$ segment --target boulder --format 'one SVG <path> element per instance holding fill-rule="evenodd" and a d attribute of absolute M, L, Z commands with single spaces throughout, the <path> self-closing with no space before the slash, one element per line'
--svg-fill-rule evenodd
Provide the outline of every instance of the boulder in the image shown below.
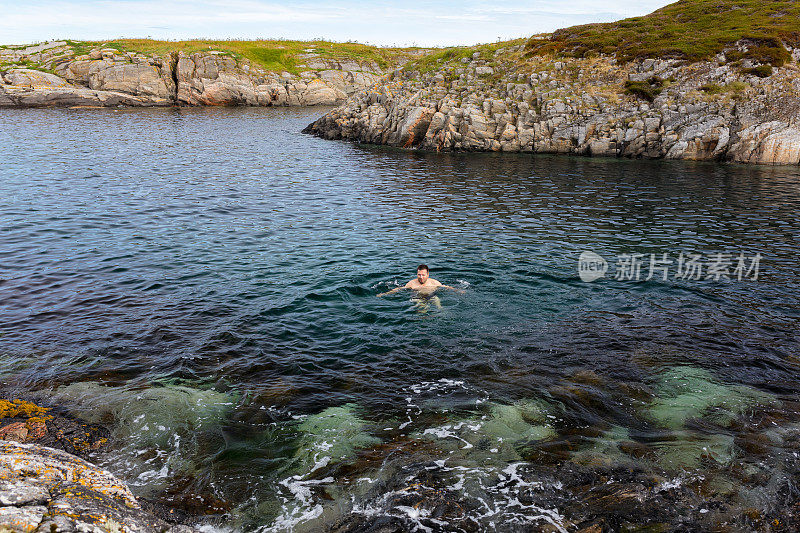
<path fill-rule="evenodd" d="M 408 147 L 420 144 L 424 138 L 431 121 L 435 113 L 435 109 L 425 107 L 418 106 L 408 109 L 406 114 L 402 121 L 398 124 L 397 133 L 397 144 L 404 147 Z"/>
<path fill-rule="evenodd" d="M 160 69 L 147 63 L 111 63 L 104 61 L 100 61 L 91 66 L 89 70 L 89 87 L 96 90 L 121 92 L 138 95 L 151 96 L 166 99 L 171 97 Z"/>
<path fill-rule="evenodd" d="M 192 105 L 257 105 L 259 101 L 256 92 L 256 85 L 248 74 L 236 68 L 236 61 L 230 57 L 218 55 L 209 55 L 201 53 L 193 53 L 188 56 L 181 52 L 178 56 L 176 68 L 177 88 L 177 102 Z"/>
<path fill-rule="evenodd" d="M 332 105 L 346 98 L 346 94 L 342 91 L 329 85 L 320 79 L 310 80 L 305 89 L 301 94 L 300 101 L 303 105 Z"/>
<path fill-rule="evenodd" d="M 752 125 L 739 132 L 739 141 L 732 146 L 729 152 L 729 156 L 733 161 L 777 165 L 796 165 L 800 163 L 800 130 L 785 123 L 777 121 L 772 121 L 767 123 Z"/>
<path fill-rule="evenodd" d="M 108 472 L 65 452 L 37 445 L 0 441 L 0 530 L 18 532 L 89 531 L 98 533 L 126 531 L 133 533 L 192 533 L 192 529 L 186 526 L 169 524 L 144 511 L 125 483 Z"/>
<path fill-rule="evenodd" d="M 92 66 L 95 62 L 91 60 L 82 59 L 68 62 L 57 66 L 55 70 L 61 76 L 72 83 L 77 83 L 85 86 L 89 86 L 90 72 Z"/>
<path fill-rule="evenodd" d="M 70 87 L 69 83 L 62 78 L 54 74 L 30 69 L 11 69 L 3 75 L 5 82 L 10 85 L 33 88 L 54 87 Z"/>

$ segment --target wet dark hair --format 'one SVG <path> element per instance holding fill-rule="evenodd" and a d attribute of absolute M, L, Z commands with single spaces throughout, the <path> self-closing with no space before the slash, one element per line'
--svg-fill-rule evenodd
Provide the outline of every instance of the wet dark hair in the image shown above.
<path fill-rule="evenodd" d="M 428 271 L 429 273 L 429 269 L 427 265 L 425 264 L 421 264 L 417 267 L 417 271 L 424 270 Z"/>

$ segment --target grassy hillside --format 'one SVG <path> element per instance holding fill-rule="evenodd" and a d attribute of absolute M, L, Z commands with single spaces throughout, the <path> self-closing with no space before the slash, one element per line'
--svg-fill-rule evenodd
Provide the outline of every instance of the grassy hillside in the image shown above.
<path fill-rule="evenodd" d="M 383 48 L 356 43 L 340 43 L 324 41 L 250 40 L 208 40 L 162 41 L 146 39 L 121 39 L 114 41 L 101 42 L 79 41 L 67 41 L 77 54 L 83 54 L 94 48 L 114 48 L 119 50 L 162 55 L 174 51 L 182 51 L 187 53 L 212 50 L 221 51 L 237 58 L 244 58 L 269 70 L 277 72 L 285 71 L 297 73 L 297 65 L 306 62 L 300 55 L 309 51 L 326 58 L 341 60 L 350 59 L 374 61 L 382 68 L 389 68 L 399 61 L 424 53 L 425 49 L 411 48 Z"/>
<path fill-rule="evenodd" d="M 698 60 L 708 59 L 740 39 L 751 39 L 757 51 L 750 52 L 752 59 L 778 66 L 789 57 L 780 42 L 800 46 L 800 2 L 793 0 L 681 0 L 644 16 L 625 19 L 616 22 L 581 25 L 558 30 L 547 38 L 531 38 L 526 45 L 531 54 L 552 52 L 580 57 L 592 53 L 617 54 L 618 59 L 627 60 L 641 57 Z"/>
<path fill-rule="evenodd" d="M 524 44 L 527 40 L 523 38 L 506 41 L 470 46 L 461 46 L 430 50 L 425 54 L 409 62 L 406 66 L 406 70 L 416 70 L 423 73 L 437 70 L 443 65 L 466 58 L 471 58 L 477 51 L 482 59 L 491 59 L 495 51 L 499 49 L 511 46 Z"/>

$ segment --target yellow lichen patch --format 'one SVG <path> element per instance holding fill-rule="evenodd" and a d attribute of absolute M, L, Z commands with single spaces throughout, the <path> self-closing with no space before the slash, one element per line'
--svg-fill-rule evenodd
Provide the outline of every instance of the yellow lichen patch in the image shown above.
<path fill-rule="evenodd" d="M 33 403 L 18 399 L 9 401 L 10 400 L 0 399 L 0 418 L 7 418 L 22 417 L 29 418 L 39 415 L 43 415 L 48 412 L 50 408 L 41 407 Z"/>

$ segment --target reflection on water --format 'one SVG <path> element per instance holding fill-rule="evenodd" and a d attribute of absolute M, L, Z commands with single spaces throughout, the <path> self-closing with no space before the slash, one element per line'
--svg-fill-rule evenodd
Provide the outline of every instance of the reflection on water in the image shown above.
<path fill-rule="evenodd" d="M 0 182 L 0 294 L 0 373 L 6 391 L 34 390 L 74 404 L 89 419 L 115 422 L 116 452 L 96 459 L 126 479 L 139 494 L 196 512 L 207 511 L 244 530 L 311 530 L 335 526 L 341 532 L 370 527 L 573 531 L 602 523 L 615 529 L 647 523 L 758 530 L 792 523 L 799 452 L 796 261 L 800 170 L 788 168 L 488 154 L 426 154 L 324 141 L 297 133 L 319 110 L 283 109 L 9 110 L 0 115 L 4 160 Z M 759 281 L 579 281 L 576 258 L 586 249 L 608 258 L 625 253 L 762 253 Z M 425 301 L 401 294 L 379 299 L 375 295 L 405 283 L 424 261 L 434 277 L 465 292 L 442 291 Z"/>

